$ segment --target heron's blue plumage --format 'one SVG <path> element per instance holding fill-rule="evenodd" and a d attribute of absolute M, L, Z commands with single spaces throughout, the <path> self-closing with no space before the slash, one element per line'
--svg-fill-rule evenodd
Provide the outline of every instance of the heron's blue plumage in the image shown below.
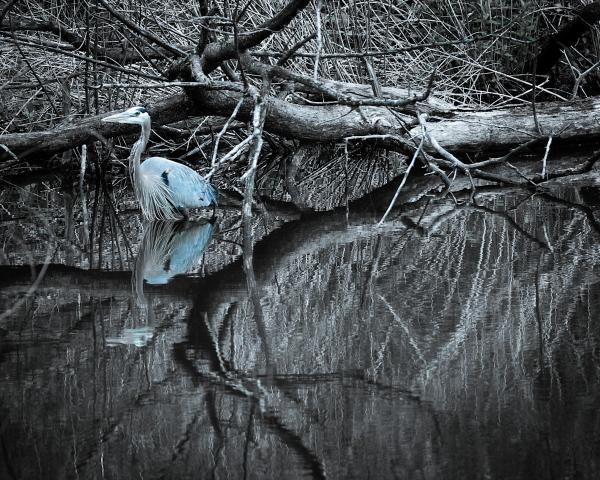
<path fill-rule="evenodd" d="M 185 165 L 160 157 L 149 157 L 140 165 L 140 172 L 143 178 L 147 176 L 152 176 L 161 177 L 163 182 L 167 185 L 173 205 L 178 209 L 199 208 L 217 204 L 218 196 L 216 189 L 193 170 Z"/>

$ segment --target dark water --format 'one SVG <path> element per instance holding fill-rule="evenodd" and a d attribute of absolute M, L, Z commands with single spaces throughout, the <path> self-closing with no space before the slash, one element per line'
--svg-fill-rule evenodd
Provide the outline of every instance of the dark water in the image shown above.
<path fill-rule="evenodd" d="M 376 201 L 366 201 L 347 211 L 302 217 L 274 208 L 254 218 L 251 238 L 243 237 L 237 210 L 220 211 L 217 222 L 144 225 L 135 213 L 114 214 L 113 204 L 126 205 L 125 189 L 89 191 L 84 213 L 77 193 L 49 183 L 4 191 L 0 265 L 0 455 L 0 478 L 408 478 L 412 479 L 513 478 L 600 478 L 600 265 L 599 190 L 589 187 L 556 188 L 543 195 L 513 189 L 479 194 L 477 206 L 457 205 L 450 199 L 425 198 L 377 229 L 373 226 L 381 215 L 368 213 Z M 11 220 L 7 214 L 16 212 L 23 218 Z"/>

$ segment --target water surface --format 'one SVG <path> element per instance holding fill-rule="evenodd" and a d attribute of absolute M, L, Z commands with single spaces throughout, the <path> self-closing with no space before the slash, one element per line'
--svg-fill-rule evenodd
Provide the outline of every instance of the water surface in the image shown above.
<path fill-rule="evenodd" d="M 87 192 L 85 213 L 79 195 L 51 182 L 2 192 L 2 204 L 8 213 L 19 212 L 21 219 L 3 218 L 0 276 L 0 449 L 0 478 L 438 478 L 597 478 L 600 474 L 600 325 L 597 314 L 600 297 L 600 229 L 597 222 L 599 191 L 593 187 L 555 188 L 543 194 L 517 190 L 480 191 L 476 205 L 456 204 L 452 199 L 426 198 L 402 212 L 396 211 L 382 228 L 373 228 L 381 213 L 371 214 L 369 201 L 346 210 L 299 217 L 273 208 L 254 219 L 251 238 L 243 238 L 237 210 L 221 211 L 215 223 L 200 220 L 187 224 L 145 224 L 134 211 L 117 214 L 113 206 L 131 201 L 119 188 Z"/>

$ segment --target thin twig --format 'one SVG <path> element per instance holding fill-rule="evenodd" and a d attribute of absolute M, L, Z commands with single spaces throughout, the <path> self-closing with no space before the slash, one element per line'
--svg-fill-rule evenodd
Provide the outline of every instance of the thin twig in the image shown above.
<path fill-rule="evenodd" d="M 546 146 L 544 155 L 542 161 L 542 171 L 541 173 L 542 177 L 546 177 L 546 172 L 547 160 L 552 142 L 552 136 L 549 136 Z"/>
<path fill-rule="evenodd" d="M 89 215 L 87 207 L 87 201 L 84 188 L 84 181 L 86 168 L 87 154 L 87 146 L 85 143 L 82 147 L 81 158 L 80 171 L 79 186 L 80 194 L 82 205 L 83 225 L 84 233 L 84 249 L 86 244 L 89 239 Z"/>
<path fill-rule="evenodd" d="M 391 201 L 386 211 L 379 222 L 378 222 L 377 226 L 381 226 L 385 221 L 392 209 L 399 196 L 400 193 L 407 180 L 410 173 L 415 164 L 416 160 L 420 153 L 423 147 L 424 143 L 425 135 L 422 135 L 421 141 L 410 162 L 406 170 L 402 180 L 397 189 L 394 196 Z"/>
<path fill-rule="evenodd" d="M 231 115 L 230 115 L 220 131 L 215 138 L 212 157 L 211 162 L 211 168 L 215 169 L 214 168 L 216 164 L 216 159 L 218 151 L 218 147 L 221 139 L 227 131 L 230 124 L 236 117 L 244 101 L 245 97 L 243 95 L 239 100 Z"/>
<path fill-rule="evenodd" d="M 316 35 L 314 32 L 301 40 L 295 44 L 288 50 L 283 54 L 276 64 L 278 66 L 284 66 L 287 61 L 294 56 L 298 49 L 299 49 L 311 40 L 315 39 Z"/>
<path fill-rule="evenodd" d="M 322 50 L 322 33 L 321 16 L 322 0 L 317 0 L 316 11 L 316 50 L 314 62 L 313 73 L 313 80 L 317 81 L 318 77 L 318 72 L 320 57 Z"/>

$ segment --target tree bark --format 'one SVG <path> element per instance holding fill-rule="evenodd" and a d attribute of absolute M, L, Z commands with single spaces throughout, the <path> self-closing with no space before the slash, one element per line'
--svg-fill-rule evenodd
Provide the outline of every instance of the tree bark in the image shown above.
<path fill-rule="evenodd" d="M 446 149 L 453 152 L 496 150 L 506 150 L 543 135 L 552 135 L 555 140 L 577 142 L 595 142 L 600 135 L 600 98 L 590 98 L 568 103 L 549 102 L 537 105 L 537 122 L 543 132 L 538 131 L 530 106 L 488 110 L 457 110 L 443 112 L 438 116 L 431 115 L 428 124 L 429 133 Z M 356 108 L 340 105 L 305 105 L 293 104 L 275 97 L 268 97 L 265 130 L 278 135 L 306 142 L 342 142 L 346 137 L 377 135 L 391 137 L 381 139 L 381 146 L 408 154 L 421 137 L 421 127 L 413 127 L 407 131 L 406 127 L 412 121 L 409 116 L 393 113 L 385 107 L 364 107 Z M 100 115 L 81 119 L 79 124 L 38 132 L 0 135 L 0 159 L 7 160 L 12 156 L 7 149 L 20 159 L 35 162 L 43 161 L 50 156 L 89 142 L 112 136 L 137 133 L 137 126 L 102 123 Z M 155 127 L 198 115 L 229 116 L 241 97 L 241 93 L 193 89 L 187 95 L 177 95 L 148 106 Z M 254 105 L 251 98 L 246 98 L 236 118 L 241 121 L 249 121 Z"/>
<path fill-rule="evenodd" d="M 567 142 L 596 142 L 600 134 L 600 98 L 594 97 L 571 102 L 549 102 L 536 104 L 537 122 L 542 132 L 538 131 L 531 106 L 479 111 L 454 111 L 438 121 L 430 121 L 428 125 L 429 131 L 445 149 L 456 152 L 465 151 L 506 150 L 543 135 L 552 136 L 556 140 Z M 411 130 L 411 137 L 420 139 L 420 129 L 416 127 Z"/>

